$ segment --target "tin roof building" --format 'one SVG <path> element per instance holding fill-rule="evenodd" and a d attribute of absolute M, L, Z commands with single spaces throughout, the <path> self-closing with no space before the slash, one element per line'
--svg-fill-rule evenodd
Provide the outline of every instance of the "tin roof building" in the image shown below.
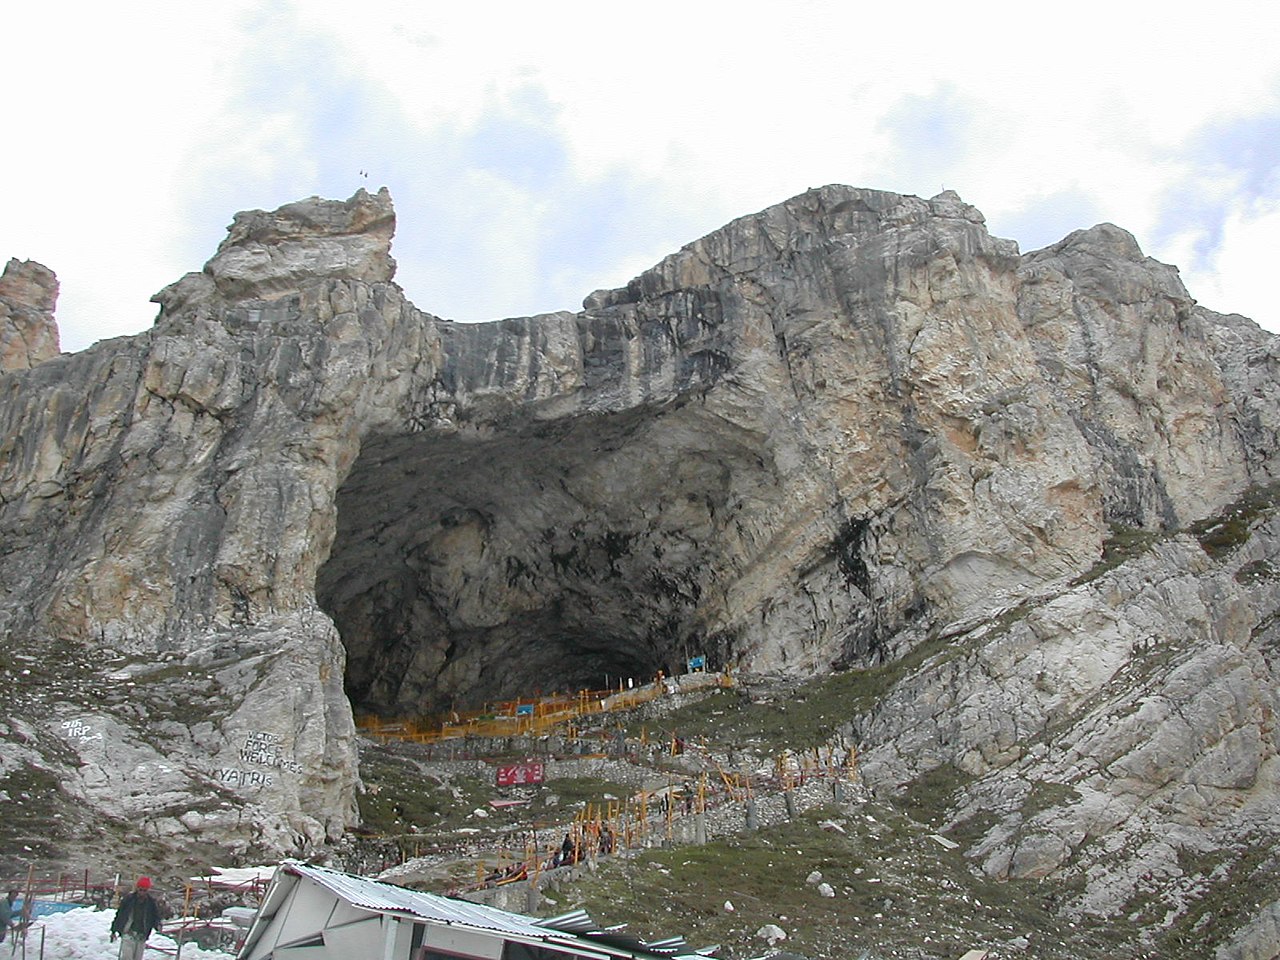
<path fill-rule="evenodd" d="M 236 960 L 350 960 L 355 957 L 376 960 L 568 960 L 575 957 L 596 960 L 705 960 L 715 948 L 692 950 L 681 937 L 646 942 L 612 929 L 601 929 L 581 910 L 548 919 L 539 919 L 465 901 L 422 892 L 295 861 L 281 862 L 253 919 Z"/>

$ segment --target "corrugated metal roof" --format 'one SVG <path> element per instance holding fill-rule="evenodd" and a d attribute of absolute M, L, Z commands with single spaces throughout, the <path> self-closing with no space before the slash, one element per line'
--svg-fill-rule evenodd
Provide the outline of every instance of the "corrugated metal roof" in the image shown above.
<path fill-rule="evenodd" d="M 579 934 L 597 931 L 599 927 L 590 917 L 585 910 L 577 909 L 567 913 L 538 921 L 542 925 L 554 929 Z"/>
<path fill-rule="evenodd" d="M 694 953 L 681 935 L 655 941 L 647 941 L 624 932 L 622 925 L 602 929 L 585 910 L 578 909 L 555 917 L 537 921 L 540 925 L 573 934 L 594 943 L 600 943 L 639 953 L 668 955 L 673 954 Z"/>
<path fill-rule="evenodd" d="M 372 910 L 401 912 L 437 922 L 505 932 L 528 937 L 545 937 L 552 932 L 533 918 L 482 905 L 417 891 L 296 861 L 281 862 L 281 869 L 315 881 L 357 906 Z"/>
<path fill-rule="evenodd" d="M 483 905 L 418 891 L 301 862 L 281 861 L 279 870 L 316 882 L 353 905 L 374 911 L 387 911 L 410 915 L 434 922 L 495 931 L 520 938 L 555 942 L 568 947 L 576 941 L 585 952 L 594 946 L 623 951 L 680 960 L 682 955 L 693 960 L 705 960 L 696 954 L 683 953 L 689 949 L 682 936 L 649 943 L 628 936 L 615 929 L 602 930 L 583 909 L 547 919 L 539 919 Z M 278 884 L 272 887 L 267 898 L 280 889 Z"/>
<path fill-rule="evenodd" d="M 600 943 L 623 950 L 634 952 L 649 952 L 641 939 L 618 931 L 611 932 L 596 932 L 585 934 L 585 939 L 595 943 Z"/>
<path fill-rule="evenodd" d="M 682 936 L 677 935 L 672 937 L 661 940 L 647 942 L 646 947 L 656 952 L 667 953 L 676 953 L 690 949 Z"/>

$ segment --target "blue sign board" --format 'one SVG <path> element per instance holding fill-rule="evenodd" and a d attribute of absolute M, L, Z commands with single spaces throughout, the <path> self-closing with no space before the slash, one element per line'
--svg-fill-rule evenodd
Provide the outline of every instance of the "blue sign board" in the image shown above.
<path fill-rule="evenodd" d="M 688 671 L 704 670 L 706 666 L 706 659 L 704 655 L 694 656 L 688 659 Z"/>

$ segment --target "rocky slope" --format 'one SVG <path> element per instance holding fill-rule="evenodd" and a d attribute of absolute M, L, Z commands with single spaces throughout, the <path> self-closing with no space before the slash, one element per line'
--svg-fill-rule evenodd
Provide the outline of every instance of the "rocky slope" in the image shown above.
<path fill-rule="evenodd" d="M 956 817 L 990 816 L 981 865 L 996 876 L 1051 876 L 1086 861 L 1101 838 L 1150 829 L 1179 850 L 1270 825 L 1275 805 L 1270 648 L 1272 527 L 1258 509 L 1230 548 L 1209 555 L 1182 531 L 1274 480 L 1280 450 L 1275 341 L 1248 320 L 1208 312 L 1122 229 L 1102 224 L 1028 255 L 986 231 L 981 214 L 949 191 L 930 200 L 830 185 L 737 221 L 685 247 L 622 288 L 591 293 L 582 311 L 462 326 L 417 310 L 394 283 L 392 202 L 386 192 L 238 214 L 216 256 L 160 293 L 154 329 L 66 357 L 35 349 L 0 377 L 0 627 L 7 642 L 3 768 L 11 798 L 30 780 L 57 782 L 67 841 L 103 817 L 171 844 L 209 838 L 238 849 L 311 850 L 352 824 L 357 777 L 352 709 L 395 716 L 677 668 L 693 652 L 740 670 L 814 676 L 837 666 L 919 665 L 851 727 L 865 743 L 867 781 L 890 793 L 926 773 L 953 769 L 972 780 Z M 1110 909 L 1156 873 L 1147 870 L 1078 898 L 1079 909 Z M 1151 549 L 1102 571 L 1103 545 L 1139 531 L 1162 535 Z M 1037 781 L 1071 788 L 1063 800 L 1028 814 L 1026 794 Z M 1183 847 L 1168 823 L 1196 833 Z"/>

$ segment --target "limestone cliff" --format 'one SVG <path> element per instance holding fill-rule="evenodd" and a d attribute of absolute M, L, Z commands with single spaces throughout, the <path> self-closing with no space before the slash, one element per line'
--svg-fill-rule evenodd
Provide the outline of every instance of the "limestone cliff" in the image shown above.
<path fill-rule="evenodd" d="M 882 664 L 934 645 L 975 652 L 929 665 L 858 722 L 872 782 L 889 791 L 944 762 L 976 776 L 1085 775 L 1029 745 L 1058 719 L 1129 707 L 1090 700 L 1115 672 L 1172 633 L 1197 679 L 1156 671 L 1163 698 L 1249 674 L 1260 695 L 1235 718 L 1261 771 L 1276 756 L 1265 692 L 1272 670 L 1257 628 L 1276 607 L 1265 576 L 1240 600 L 1233 560 L 1205 559 L 1175 534 L 1277 475 L 1276 344 L 1252 323 L 1196 306 L 1172 268 L 1145 257 L 1127 232 L 1102 224 L 1030 255 L 987 233 L 980 213 L 949 192 L 929 200 L 831 185 L 736 221 L 676 252 L 623 288 L 591 293 L 582 311 L 464 326 L 419 311 L 393 282 L 391 201 L 385 192 L 238 215 L 210 263 L 159 293 L 155 329 L 0 378 L 0 626 L 14 651 L 67 665 L 43 687 L 10 670 L 6 695 L 15 708 L 4 772 L 29 763 L 54 772 L 70 804 L 144 821 L 164 837 L 215 836 L 278 848 L 309 847 L 351 823 L 355 771 L 352 709 L 394 715 L 674 668 L 693 652 L 742 670 L 812 675 L 838 666 Z M 1076 848 L 1063 826 L 1035 857 L 999 829 L 986 835 L 983 862 L 994 872 L 1054 871 Z M 1172 537 L 1139 565 L 1096 576 L 1105 545 L 1119 529 Z M 1162 760 L 1186 782 L 1212 748 Z M 1172 606 L 1155 612 L 1137 583 L 1167 582 Z M 1132 749 L 1154 727 L 1132 719 Z M 142 781 L 165 802 L 144 807 Z"/>
<path fill-rule="evenodd" d="M 36 262 L 11 259 L 0 276 L 0 371 L 27 369 L 59 354 L 59 336 L 54 316 L 59 287 L 54 272 Z"/>

